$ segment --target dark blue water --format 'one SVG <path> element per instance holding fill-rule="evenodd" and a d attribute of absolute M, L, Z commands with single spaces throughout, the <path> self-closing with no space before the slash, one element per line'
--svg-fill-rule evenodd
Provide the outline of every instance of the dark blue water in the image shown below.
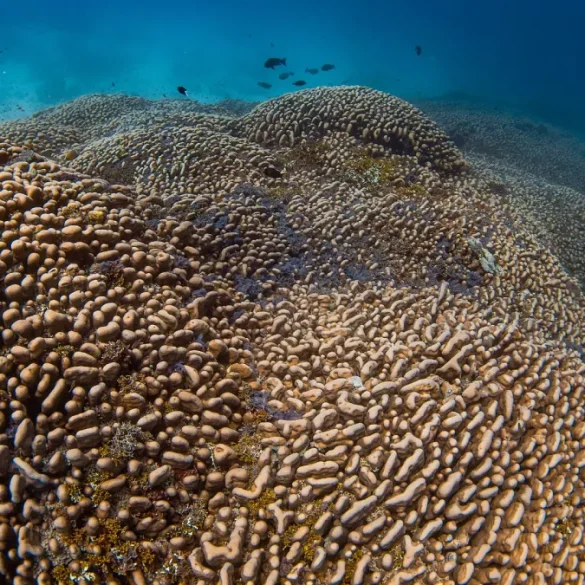
<path fill-rule="evenodd" d="M 503 101 L 578 132 L 585 131 L 585 79 L 583 67 L 585 51 L 582 39 L 585 6 L 576 0 L 555 2 L 518 0 L 479 3 L 459 0 L 404 2 L 307 1 L 178 1 L 168 2 L 107 0 L 97 3 L 59 0 L 55 2 L 32 0 L 26 3 L 10 3 L 0 9 L 4 21 L 0 59 L 0 117 L 19 117 L 34 110 L 90 92 L 124 92 L 152 98 L 176 95 L 176 87 L 183 84 L 194 98 L 209 102 L 228 97 L 260 100 L 294 90 L 291 80 L 306 79 L 308 87 L 326 84 L 364 84 L 411 100 L 435 97 L 455 92 L 486 100 Z M 278 73 L 262 68 L 266 57 L 286 57 L 295 77 L 281 82 Z M 313 76 L 304 73 L 306 67 L 318 67 L 327 62 L 337 65 L 334 71 Z M 261 81 L 274 85 L 267 91 L 256 84 Z M 422 46 L 422 55 L 415 55 L 415 45 Z"/>

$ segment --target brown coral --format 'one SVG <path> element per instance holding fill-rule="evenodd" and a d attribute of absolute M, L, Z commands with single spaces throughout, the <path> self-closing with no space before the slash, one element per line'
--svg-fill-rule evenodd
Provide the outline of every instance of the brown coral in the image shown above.
<path fill-rule="evenodd" d="M 0 575 L 17 584 L 127 580 L 133 583 L 382 583 L 577 583 L 585 577 L 583 533 L 584 364 L 582 358 L 584 304 L 576 283 L 564 270 L 556 254 L 526 232 L 519 241 L 513 210 L 487 189 L 484 178 L 459 170 L 461 156 L 430 121 L 394 98 L 356 88 L 303 92 L 260 106 L 243 118 L 161 110 L 150 131 L 141 122 L 154 106 L 129 100 L 124 129 L 107 139 L 101 135 L 110 124 L 106 98 L 88 98 L 92 116 L 74 113 L 83 103 L 48 114 L 85 137 L 74 160 L 64 162 L 98 174 L 118 146 L 137 164 L 136 189 L 75 172 L 0 141 L 1 296 L 3 353 L 0 357 Z M 321 121 L 300 121 L 294 148 L 275 142 L 281 118 L 295 131 L 295 108 L 330 96 L 330 132 L 311 137 Z M 413 152 L 376 141 L 375 128 L 404 118 Z M 361 147 L 341 123 L 343 108 L 361 105 L 360 129 L 375 138 Z M 161 178 L 168 166 L 159 144 L 166 114 L 183 130 L 173 134 L 174 171 Z M 269 163 L 283 169 L 282 178 L 267 177 L 262 168 Z M 74 147 L 58 135 L 52 152 Z M 193 151 L 203 158 L 181 167 Z"/>

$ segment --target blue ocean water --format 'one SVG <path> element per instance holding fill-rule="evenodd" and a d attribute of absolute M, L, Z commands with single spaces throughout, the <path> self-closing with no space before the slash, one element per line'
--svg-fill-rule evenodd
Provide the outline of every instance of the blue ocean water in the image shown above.
<path fill-rule="evenodd" d="M 83 94 L 97 92 L 133 94 L 151 98 L 177 97 L 176 87 L 183 84 L 191 97 L 208 103 L 224 98 L 261 100 L 294 90 L 293 80 L 305 79 L 308 87 L 330 84 L 363 84 L 411 100 L 440 97 L 446 94 L 467 94 L 473 99 L 502 101 L 577 132 L 585 132 L 585 79 L 583 66 L 585 51 L 581 38 L 585 5 L 577 0 L 554 2 L 542 0 L 495 0 L 488 3 L 459 0 L 421 0 L 417 2 L 326 0 L 315 2 L 304 0 L 276 2 L 265 0 L 250 2 L 199 0 L 166 2 L 113 0 L 92 3 L 69 0 L 44 1 L 31 0 L 25 4 L 5 3 L 0 12 L 5 23 L 0 43 L 0 117 L 18 117 Z M 284 57 L 295 76 L 283 82 L 277 78 L 282 69 L 267 70 L 262 65 L 269 56 Z M 305 73 L 305 68 L 319 67 L 326 62 L 337 65 L 334 71 L 312 75 Z M 273 84 L 269 90 L 258 87 L 258 81 Z M 420 57 L 415 54 L 416 44 L 423 48 Z"/>

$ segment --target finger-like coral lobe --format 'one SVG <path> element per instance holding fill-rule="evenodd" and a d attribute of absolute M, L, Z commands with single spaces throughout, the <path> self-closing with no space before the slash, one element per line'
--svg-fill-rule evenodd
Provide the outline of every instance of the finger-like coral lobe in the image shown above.
<path fill-rule="evenodd" d="M 218 583 L 391 584 L 578 583 L 584 579 L 585 364 L 582 357 L 584 306 L 578 282 L 566 273 L 557 253 L 519 223 L 513 195 L 493 192 L 488 176 L 470 165 L 435 123 L 401 100 L 366 88 L 342 87 L 303 91 L 249 108 L 239 102 L 206 107 L 194 102 L 154 102 L 121 96 L 88 96 L 22 121 L 0 124 L 0 310 L 0 575 L 13 584 L 125 583 L 162 585 Z"/>

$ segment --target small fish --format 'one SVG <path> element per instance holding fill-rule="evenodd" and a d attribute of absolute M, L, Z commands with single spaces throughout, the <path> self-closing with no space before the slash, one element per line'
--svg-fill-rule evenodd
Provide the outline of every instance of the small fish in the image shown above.
<path fill-rule="evenodd" d="M 182 86 L 178 86 L 177 89 L 177 91 L 181 94 L 185 96 L 188 96 L 187 90 L 186 88 Z"/>
<path fill-rule="evenodd" d="M 316 75 L 319 71 L 319 69 L 315 68 L 306 68 L 305 71 L 306 72 L 312 75 Z"/>
<path fill-rule="evenodd" d="M 273 69 L 277 66 L 286 66 L 286 58 L 270 58 L 265 62 L 264 67 L 267 68 Z"/>
<path fill-rule="evenodd" d="M 274 46 L 274 42 L 270 42 L 270 47 L 273 48 L 274 48 L 275 44 Z"/>
<path fill-rule="evenodd" d="M 293 85 L 298 86 L 302 86 L 306 85 L 307 82 L 303 80 L 298 80 L 294 82 L 293 81 Z"/>
<path fill-rule="evenodd" d="M 419 56 L 421 55 L 422 51 L 422 47 L 419 45 L 418 44 L 415 48 L 416 55 Z"/>
<path fill-rule="evenodd" d="M 113 87 L 115 87 L 115 82 L 112 82 L 111 85 Z"/>
<path fill-rule="evenodd" d="M 269 89 L 273 86 L 272 85 L 266 82 L 258 82 L 258 85 L 263 88 L 268 89 Z"/>
<path fill-rule="evenodd" d="M 272 166 L 269 166 L 264 169 L 264 174 L 269 177 L 272 178 L 278 178 L 282 177 L 282 173 L 276 168 Z"/>
<path fill-rule="evenodd" d="M 334 69 L 335 69 L 335 65 L 331 64 L 324 64 L 321 69 L 323 70 L 321 71 L 330 71 Z"/>
<path fill-rule="evenodd" d="M 285 80 L 289 77 L 294 75 L 294 73 L 292 72 L 287 72 L 279 75 L 279 79 L 284 80 Z"/>

